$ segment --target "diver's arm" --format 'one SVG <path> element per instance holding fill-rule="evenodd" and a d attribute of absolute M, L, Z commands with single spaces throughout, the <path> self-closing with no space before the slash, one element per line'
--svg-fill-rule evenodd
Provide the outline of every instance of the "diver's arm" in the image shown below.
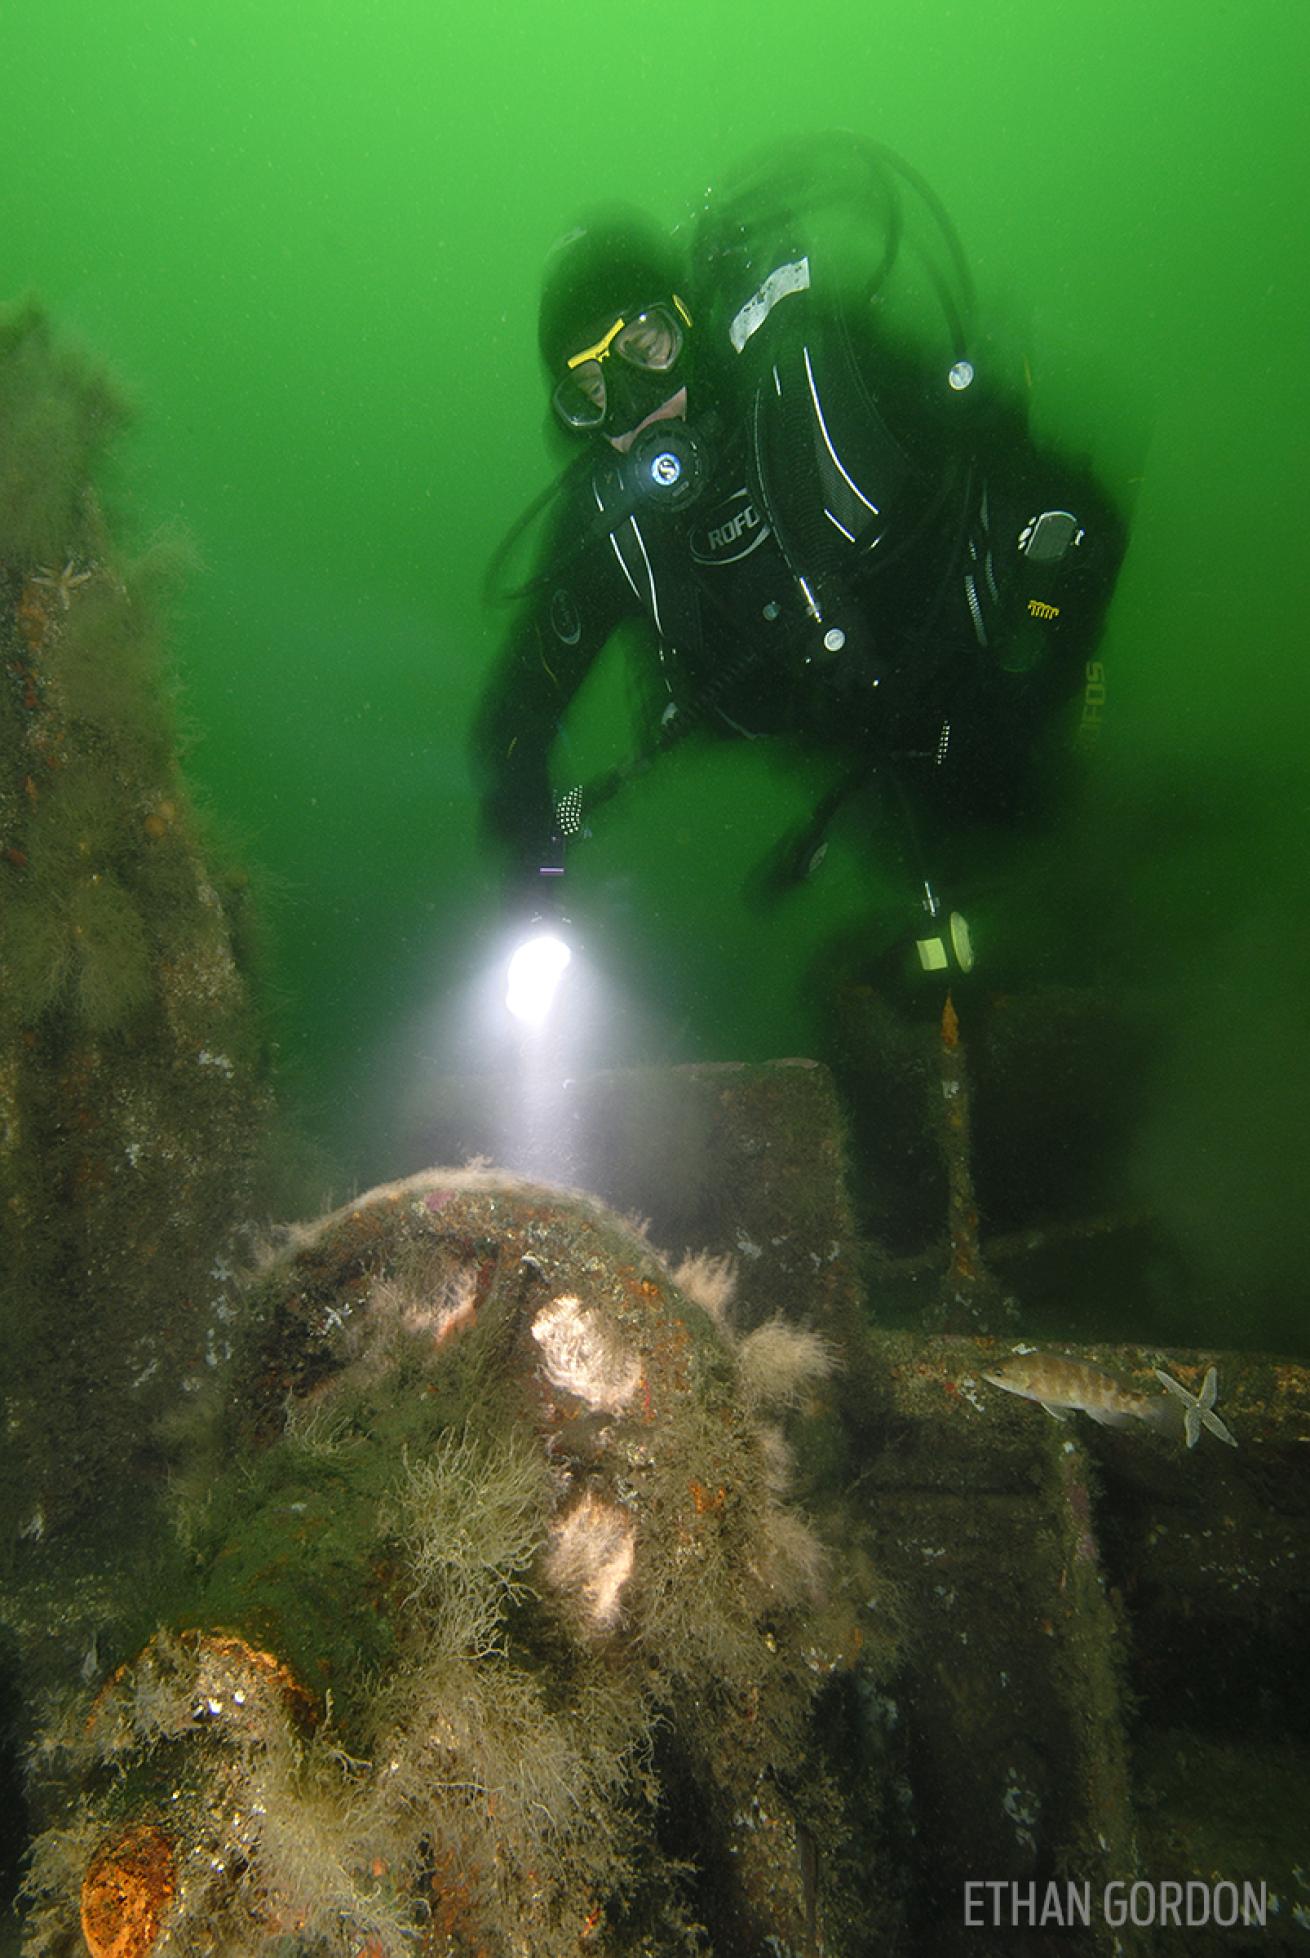
<path fill-rule="evenodd" d="M 936 659 L 925 663 L 915 746 L 928 752 L 920 777 L 945 862 L 954 855 L 948 841 L 982 821 L 1026 828 L 1049 823 L 1071 787 L 1072 746 L 1100 715 L 1105 689 L 1100 637 L 1125 547 L 1125 521 L 1090 470 L 1031 444 L 1016 427 L 1012 441 L 979 465 L 982 488 L 978 519 L 950 573 Z M 1085 705 L 1081 723 L 1076 702 L 1081 693 Z"/>
<path fill-rule="evenodd" d="M 493 846 L 503 853 L 512 883 L 530 893 L 561 867 L 562 858 L 551 788 L 550 758 L 561 721 L 577 691 L 623 615 L 622 592 L 598 552 L 585 552 L 566 565 L 558 583 L 546 577 L 513 627 L 486 688 L 474 726 L 474 758 L 481 781 L 483 823 Z"/>
<path fill-rule="evenodd" d="M 1048 739 L 1070 724 L 1064 709 L 1079 694 L 1100 700 L 1104 693 L 1098 645 L 1127 542 L 1127 525 L 1090 468 L 1028 445 L 1021 471 L 994 479 L 993 554 L 998 570 L 998 597 L 986 622 L 989 643 L 985 660 L 994 718 L 1006 724 L 1006 736 L 996 746 L 1030 765 L 1010 774 L 1008 801 L 1018 792 L 1041 801 L 1038 778 Z M 1034 776 L 1021 791 L 1022 775 Z"/>

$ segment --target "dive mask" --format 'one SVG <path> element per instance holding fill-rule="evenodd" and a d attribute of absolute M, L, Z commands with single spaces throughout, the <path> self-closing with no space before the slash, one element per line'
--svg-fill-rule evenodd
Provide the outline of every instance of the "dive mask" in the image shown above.
<path fill-rule="evenodd" d="M 616 318 L 598 340 L 568 358 L 565 373 L 553 391 L 553 404 L 558 418 L 569 429 L 589 432 L 607 426 L 622 432 L 637 425 L 667 398 L 669 390 L 662 377 L 670 375 L 683 351 L 691 318 L 681 300 L 674 294 L 671 304 L 657 303 L 641 311 Z"/>

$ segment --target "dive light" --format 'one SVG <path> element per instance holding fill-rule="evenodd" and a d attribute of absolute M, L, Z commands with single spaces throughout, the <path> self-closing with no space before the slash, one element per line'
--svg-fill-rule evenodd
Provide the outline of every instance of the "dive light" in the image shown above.
<path fill-rule="evenodd" d="M 551 1010 L 564 974 L 572 959 L 571 949 L 557 933 L 541 930 L 521 942 L 512 954 L 508 965 L 505 1004 L 511 1015 L 525 1025 L 536 1028 L 543 1025 Z"/>

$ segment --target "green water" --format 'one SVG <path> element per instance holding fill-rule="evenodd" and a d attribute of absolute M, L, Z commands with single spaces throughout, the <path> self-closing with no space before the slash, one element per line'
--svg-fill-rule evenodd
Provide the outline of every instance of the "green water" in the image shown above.
<path fill-rule="evenodd" d="M 1230 1335 L 1291 1337 L 1295 1280 L 1309 1246 L 1301 1193 L 1306 1070 L 1307 658 L 1302 569 L 1307 375 L 1303 91 L 1310 18 L 1297 0 L 1036 9 L 1017 0 L 793 7 L 674 1 L 634 17 L 617 6 L 262 5 L 9 0 L 0 16 L 0 292 L 40 291 L 60 323 L 110 360 L 141 405 L 117 490 L 139 531 L 180 519 L 202 555 L 175 632 L 196 785 L 269 880 L 284 1059 L 313 1124 L 361 1181 L 407 1169 L 398 1088 L 470 1060 L 448 1013 L 489 948 L 494 873 L 479 847 L 465 736 L 502 628 L 478 598 L 483 565 L 507 523 L 550 473 L 533 326 L 541 254 L 574 210 L 601 195 L 636 199 L 670 221 L 767 135 L 845 125 L 911 156 L 945 198 L 978 273 L 1029 351 L 1040 428 L 1091 447 L 1113 490 L 1135 498 L 1134 536 L 1108 635 L 1110 719 L 1086 802 L 1062 846 L 1068 890 L 1095 895 L 1105 979 L 1168 986 L 1177 1014 L 1133 1175 L 1193 1255 L 1263 1305 Z M 763 755 L 683 752 L 608 813 L 570 880 L 596 955 L 630 1000 L 605 1060 L 813 1052 L 824 1004 L 807 975 L 831 933 L 860 923 L 872 891 L 869 867 L 839 849 L 815 894 L 763 927 L 738 898 L 741 877 L 813 791 Z M 605 681 L 578 720 L 582 758 L 622 745 Z"/>

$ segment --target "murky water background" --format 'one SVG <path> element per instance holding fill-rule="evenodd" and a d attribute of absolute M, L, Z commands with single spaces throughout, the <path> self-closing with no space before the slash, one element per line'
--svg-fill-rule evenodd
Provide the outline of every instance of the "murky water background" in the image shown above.
<path fill-rule="evenodd" d="M 361 1182 L 410 1168 L 403 1130 L 426 1079 L 479 1058 L 454 1009 L 489 954 L 495 884 L 477 840 L 465 731 L 503 622 L 481 608 L 481 570 L 504 527 L 551 473 L 533 336 L 543 249 L 578 206 L 613 193 L 676 220 L 717 174 L 768 135 L 846 125 L 891 143 L 929 175 L 961 230 L 981 286 L 1029 353 L 1038 426 L 1093 451 L 1111 487 L 1135 499 L 1133 539 L 1110 628 L 1107 729 L 1086 801 L 1055 850 L 1063 909 L 1094 908 L 1095 979 L 1167 995 L 1171 1030 L 1131 1174 L 1195 1259 L 1233 1284 L 1232 1342 L 1294 1339 L 1305 1223 L 1307 699 L 1301 524 L 1305 485 L 1307 273 L 1302 245 L 1304 10 L 1288 0 L 1223 9 L 1110 1 L 1089 12 L 1018 5 L 667 6 L 636 21 L 608 4 L 532 11 L 500 1 L 467 11 L 346 0 L 330 9 L 12 0 L 0 22 L 7 113 L 0 143 L 0 291 L 38 290 L 61 324 L 109 359 L 140 402 L 139 432 L 120 459 L 120 500 L 141 532 L 180 520 L 201 555 L 175 627 L 195 783 L 244 853 L 265 872 L 284 1058 L 312 1124 Z M 877 913 L 878 873 L 840 841 L 819 885 L 765 926 L 739 898 L 740 884 L 779 832 L 811 807 L 815 782 L 765 754 L 683 751 L 608 812 L 572 879 L 592 954 L 623 990 L 600 1059 L 764 1056 L 815 1050 L 825 1001 L 811 969 L 830 938 Z M 578 715 L 576 760 L 621 752 L 620 688 L 610 676 Z"/>

